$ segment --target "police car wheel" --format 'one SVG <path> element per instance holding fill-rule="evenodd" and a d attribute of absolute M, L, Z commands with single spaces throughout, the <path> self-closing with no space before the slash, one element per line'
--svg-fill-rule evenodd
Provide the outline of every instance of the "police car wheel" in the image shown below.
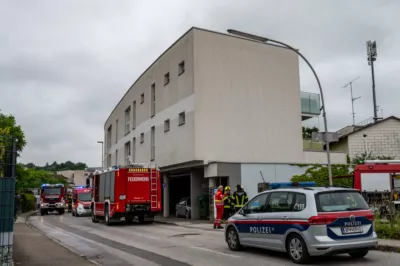
<path fill-rule="evenodd" d="M 295 234 L 291 236 L 290 236 L 287 241 L 287 250 L 288 254 L 293 262 L 300 264 L 303 264 L 308 262 L 310 258 L 307 248 L 307 247 L 304 241 L 301 236 Z"/>
<path fill-rule="evenodd" d="M 232 227 L 228 229 L 227 234 L 227 240 L 228 246 L 231 250 L 235 251 L 239 251 L 242 247 L 242 246 L 240 243 L 239 237 L 237 232 L 235 228 L 233 227 Z"/>
<path fill-rule="evenodd" d="M 368 254 L 369 250 L 360 250 L 362 251 L 349 252 L 349 255 L 354 258 L 362 258 L 366 256 Z"/>

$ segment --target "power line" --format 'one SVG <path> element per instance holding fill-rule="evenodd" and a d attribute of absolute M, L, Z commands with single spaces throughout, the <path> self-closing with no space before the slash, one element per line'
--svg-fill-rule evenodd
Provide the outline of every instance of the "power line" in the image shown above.
<path fill-rule="evenodd" d="M 353 91 L 352 86 L 353 82 L 357 80 L 361 76 L 358 76 L 358 77 L 348 83 L 344 86 L 341 88 L 347 88 L 345 87 L 350 86 L 351 96 L 352 108 L 353 124 L 354 127 L 355 123 L 355 116 L 354 105 L 354 101 L 356 101 L 356 100 L 361 98 L 361 96 L 359 97 L 353 97 Z"/>

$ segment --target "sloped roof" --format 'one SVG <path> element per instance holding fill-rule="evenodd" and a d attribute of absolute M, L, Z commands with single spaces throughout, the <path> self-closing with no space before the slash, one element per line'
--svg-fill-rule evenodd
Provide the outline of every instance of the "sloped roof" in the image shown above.
<path fill-rule="evenodd" d="M 371 123 L 362 127 L 357 128 L 353 131 L 347 134 L 340 136 L 339 135 L 339 139 L 342 139 L 348 137 L 348 136 L 357 132 L 359 132 L 368 128 L 370 128 L 379 124 L 385 121 L 387 121 L 391 119 L 394 119 L 400 122 L 400 118 L 399 118 L 395 116 L 390 116 L 386 118 L 378 121 L 374 123 Z"/>

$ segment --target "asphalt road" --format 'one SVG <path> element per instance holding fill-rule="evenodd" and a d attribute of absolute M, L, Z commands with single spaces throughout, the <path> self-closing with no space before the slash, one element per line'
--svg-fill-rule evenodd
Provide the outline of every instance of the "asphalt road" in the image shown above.
<path fill-rule="evenodd" d="M 285 254 L 250 248 L 240 252 L 233 252 L 229 250 L 223 238 L 223 232 L 188 228 L 164 224 L 130 225 L 120 224 L 107 227 L 101 222 L 93 225 L 89 217 L 72 217 L 68 212 L 63 215 L 35 216 L 30 217 L 28 223 L 42 231 L 48 236 L 57 240 L 71 249 L 102 265 L 126 265 L 153 266 L 157 265 L 166 266 L 184 266 L 188 265 L 201 266 L 264 265 L 274 266 L 279 265 L 294 265 Z M 366 258 L 358 260 L 346 255 L 316 258 L 313 265 L 361 265 L 365 266 L 370 265 L 399 265 L 400 254 L 394 253 L 385 253 L 378 251 L 370 251 Z"/>

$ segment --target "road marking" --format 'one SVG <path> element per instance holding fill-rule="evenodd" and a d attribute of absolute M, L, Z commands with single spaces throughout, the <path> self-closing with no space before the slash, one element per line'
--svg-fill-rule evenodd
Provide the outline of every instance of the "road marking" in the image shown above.
<path fill-rule="evenodd" d="M 221 252 L 216 251 L 201 247 L 194 246 L 190 246 L 190 248 L 198 249 L 201 250 L 213 253 L 215 254 L 227 256 L 236 258 L 240 258 L 240 256 L 229 254 Z"/>

